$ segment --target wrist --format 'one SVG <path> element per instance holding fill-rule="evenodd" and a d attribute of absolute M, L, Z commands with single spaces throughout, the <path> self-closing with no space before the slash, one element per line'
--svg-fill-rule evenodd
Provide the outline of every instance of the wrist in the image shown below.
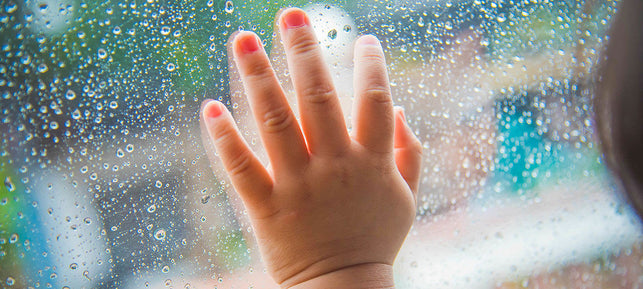
<path fill-rule="evenodd" d="M 344 288 L 349 289 L 371 288 L 375 289 L 394 288 L 393 270 L 391 265 L 380 263 L 366 263 L 351 266 L 336 270 L 319 276 L 297 284 L 282 284 L 282 288 L 298 289 L 335 288 L 341 289 Z"/>

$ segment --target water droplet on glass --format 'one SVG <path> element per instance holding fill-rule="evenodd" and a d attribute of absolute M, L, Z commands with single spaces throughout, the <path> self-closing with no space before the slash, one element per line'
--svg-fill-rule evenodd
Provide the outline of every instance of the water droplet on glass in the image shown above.
<path fill-rule="evenodd" d="M 72 90 L 68 90 L 65 94 L 65 98 L 69 100 L 72 100 L 76 98 L 76 93 Z"/>
<path fill-rule="evenodd" d="M 167 70 L 171 72 L 175 70 L 176 68 L 176 67 L 173 63 L 169 63 L 167 66 Z"/>
<path fill-rule="evenodd" d="M 72 118 L 76 120 L 80 119 L 81 115 L 80 111 L 78 110 L 80 109 L 75 109 L 72 113 Z"/>
<path fill-rule="evenodd" d="M 130 144 L 129 143 L 126 147 L 126 151 L 130 153 L 134 151 L 134 145 Z"/>
<path fill-rule="evenodd" d="M 234 5 L 232 1 L 227 1 L 226 0 L 224 9 L 226 13 L 233 13 L 234 11 Z"/>
<path fill-rule="evenodd" d="M 41 4 L 40 4 L 38 8 L 40 12 L 44 14 L 46 13 L 48 9 L 48 5 L 44 3 L 43 3 Z"/>
<path fill-rule="evenodd" d="M 335 29 L 333 29 L 329 31 L 328 36 L 331 39 L 336 39 L 337 35 L 337 30 Z"/>
<path fill-rule="evenodd" d="M 5 9 L 7 13 L 12 13 L 16 11 L 18 7 L 17 6 L 14 2 L 8 2 L 10 3 L 6 4 Z"/>
<path fill-rule="evenodd" d="M 155 185 L 157 188 L 161 188 L 163 184 L 162 183 L 162 182 L 157 180 L 155 183 Z"/>
<path fill-rule="evenodd" d="M 77 263 L 71 263 L 69 267 L 71 267 L 69 268 L 73 270 L 77 269 L 78 266 Z"/>
<path fill-rule="evenodd" d="M 160 31 L 161 34 L 164 35 L 169 35 L 171 31 L 170 27 L 166 26 L 163 26 Z"/>
<path fill-rule="evenodd" d="M 112 109 L 114 109 L 118 108 L 118 102 L 114 101 L 112 101 L 109 103 L 109 107 Z"/>
<path fill-rule="evenodd" d="M 208 203 L 208 202 L 210 198 L 210 196 L 208 195 L 206 195 L 201 198 L 201 203 L 204 204 Z"/>
<path fill-rule="evenodd" d="M 15 191 L 15 186 L 12 181 L 10 177 L 8 176 L 6 176 L 4 182 L 4 184 L 8 191 L 11 192 Z"/>
<path fill-rule="evenodd" d="M 497 17 L 497 21 L 501 23 L 505 22 L 507 19 L 505 15 L 506 14 L 499 14 Z"/>
<path fill-rule="evenodd" d="M 120 35 L 122 31 L 120 27 L 118 26 L 116 26 L 113 30 L 112 32 L 116 35 Z"/>
<path fill-rule="evenodd" d="M 11 277 L 7 277 L 6 282 L 7 285 L 9 286 L 13 286 L 15 283 L 15 279 Z"/>
<path fill-rule="evenodd" d="M 101 48 L 99 48 L 97 54 L 100 59 L 105 59 L 107 57 L 107 53 L 105 49 Z"/>
<path fill-rule="evenodd" d="M 17 242 L 19 238 L 18 235 L 19 234 L 14 233 L 10 236 L 9 240 L 9 244 L 10 243 L 12 244 Z"/>
<path fill-rule="evenodd" d="M 149 213 L 153 213 L 155 212 L 157 208 L 155 204 L 150 205 L 147 209 L 148 214 Z"/>
<path fill-rule="evenodd" d="M 163 229 L 158 229 L 154 234 L 154 238 L 161 241 L 166 239 L 166 231 Z"/>
<path fill-rule="evenodd" d="M 37 71 L 40 73 L 44 73 L 48 71 L 48 66 L 45 64 L 39 64 L 37 68 Z"/>
<path fill-rule="evenodd" d="M 120 158 L 124 157 L 124 153 L 125 154 L 123 150 L 119 148 L 118 150 L 117 148 L 116 155 L 116 156 Z"/>
<path fill-rule="evenodd" d="M 345 32 L 350 32 L 352 29 L 353 28 L 349 25 L 345 25 L 343 29 L 344 29 Z"/>

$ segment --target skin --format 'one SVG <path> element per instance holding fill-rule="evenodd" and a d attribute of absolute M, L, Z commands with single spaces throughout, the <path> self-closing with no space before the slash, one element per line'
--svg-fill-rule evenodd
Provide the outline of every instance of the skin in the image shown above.
<path fill-rule="evenodd" d="M 269 168 L 264 166 L 246 143 L 229 112 L 221 102 L 210 100 L 203 107 L 202 120 L 234 187 L 247 209 L 263 261 L 274 280 L 284 288 L 394 288 L 392 264 L 412 224 L 415 214 L 415 195 L 418 189 L 422 147 L 407 124 L 402 110 L 393 107 L 385 61 L 381 46 L 375 37 L 366 35 L 358 39 L 355 45 L 355 94 L 352 133 L 348 132 L 336 90 L 307 15 L 300 9 L 293 8 L 283 11 L 278 21 L 301 118 L 297 121 L 257 36 L 250 32 L 240 32 L 232 42 L 232 50 L 259 133 L 270 162 Z"/>

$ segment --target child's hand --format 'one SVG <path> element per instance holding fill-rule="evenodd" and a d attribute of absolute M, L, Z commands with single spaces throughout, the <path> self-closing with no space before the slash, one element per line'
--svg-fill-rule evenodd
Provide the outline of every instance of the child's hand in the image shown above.
<path fill-rule="evenodd" d="M 355 109 L 352 136 L 349 136 L 338 99 L 320 48 L 307 16 L 301 9 L 288 9 L 282 13 L 279 24 L 300 109 L 301 123 L 297 122 L 257 36 L 249 32 L 240 32 L 234 40 L 232 49 L 265 148 L 271 163 L 270 167 L 265 168 L 245 143 L 226 107 L 218 101 L 208 101 L 203 110 L 203 118 L 223 164 L 248 211 L 263 259 L 272 277 L 283 287 L 322 288 L 373 288 L 393 286 L 391 265 L 415 217 L 414 195 L 417 191 L 420 168 L 421 145 L 406 124 L 402 111 L 394 112 L 383 53 L 378 41 L 372 36 L 361 37 L 355 45 Z"/>

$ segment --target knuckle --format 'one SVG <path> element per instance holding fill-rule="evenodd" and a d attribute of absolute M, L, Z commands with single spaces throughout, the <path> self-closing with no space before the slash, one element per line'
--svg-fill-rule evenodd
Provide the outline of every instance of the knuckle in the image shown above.
<path fill-rule="evenodd" d="M 321 86 L 315 86 L 311 88 L 306 89 L 303 93 L 302 97 L 307 101 L 311 103 L 318 104 L 326 104 L 332 101 L 336 96 L 336 92 L 334 88 L 330 85 L 323 85 Z"/>
<path fill-rule="evenodd" d="M 269 64 L 262 61 L 253 61 L 253 62 L 246 64 L 244 68 L 244 73 L 247 77 L 252 78 L 259 78 L 261 79 L 269 77 L 273 72 L 272 68 Z"/>
<path fill-rule="evenodd" d="M 250 170 L 251 166 L 251 157 L 248 152 L 239 152 L 235 157 L 231 158 L 226 169 L 230 176 L 238 176 L 246 174 Z"/>
<path fill-rule="evenodd" d="M 384 57 L 380 51 L 373 51 L 372 49 L 368 49 L 370 50 L 363 51 L 359 57 L 361 58 L 361 61 L 363 61 L 375 66 L 385 68 L 386 66 L 385 58 Z"/>
<path fill-rule="evenodd" d="M 289 49 L 295 54 L 300 54 L 319 53 L 319 43 L 315 38 L 308 35 L 304 35 L 306 36 L 293 37 L 290 42 Z"/>
<path fill-rule="evenodd" d="M 372 87 L 370 88 L 369 88 L 364 91 L 364 95 L 367 99 L 377 103 L 388 104 L 392 103 L 392 99 L 390 90 L 384 87 Z"/>
<path fill-rule="evenodd" d="M 217 134 L 215 141 L 215 145 L 220 152 L 221 157 L 224 162 L 224 166 L 229 175 L 232 176 L 240 175 L 248 171 L 250 167 L 252 157 L 248 151 L 244 150 L 243 146 L 236 145 L 236 138 L 238 137 L 235 130 L 231 128 L 222 128 Z"/>
<path fill-rule="evenodd" d="M 264 129 L 266 132 L 275 133 L 281 132 L 288 128 L 292 124 L 294 120 L 292 115 L 289 109 L 282 107 L 280 107 L 267 112 L 264 114 L 263 123 Z"/>

